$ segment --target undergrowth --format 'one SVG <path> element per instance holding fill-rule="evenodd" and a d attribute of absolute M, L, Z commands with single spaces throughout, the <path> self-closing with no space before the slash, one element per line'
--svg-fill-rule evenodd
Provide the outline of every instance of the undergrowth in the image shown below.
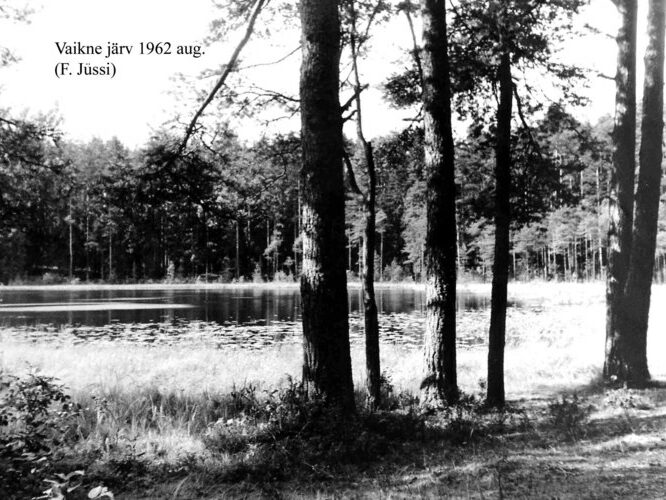
<path fill-rule="evenodd" d="M 320 399 L 312 398 L 298 381 L 289 378 L 277 389 L 266 390 L 252 384 L 234 388 L 227 394 L 203 394 L 199 398 L 152 389 L 136 393 L 134 398 L 114 393 L 91 393 L 73 402 L 63 386 L 52 378 L 33 373 L 22 379 L 0 372 L 0 498 L 113 498 L 113 492 L 142 490 L 160 482 L 178 481 L 195 476 L 206 478 L 200 482 L 268 484 L 292 479 L 319 482 L 375 470 L 413 466 L 422 455 L 447 449 L 476 449 L 480 446 L 502 446 L 506 439 L 543 436 L 546 429 L 547 439 L 567 442 L 585 437 L 592 406 L 575 395 L 551 402 L 539 424 L 531 413 L 519 408 L 488 409 L 481 398 L 466 395 L 457 403 L 435 412 L 423 412 L 415 395 L 395 391 L 387 376 L 382 380 L 383 405 L 373 412 L 364 405 L 364 394 L 357 393 L 357 412 L 346 416 Z M 606 395 L 606 405 L 630 408 L 645 406 L 638 393 L 614 393 Z M 177 435 L 199 445 L 189 451 L 173 452 L 180 446 Z"/>

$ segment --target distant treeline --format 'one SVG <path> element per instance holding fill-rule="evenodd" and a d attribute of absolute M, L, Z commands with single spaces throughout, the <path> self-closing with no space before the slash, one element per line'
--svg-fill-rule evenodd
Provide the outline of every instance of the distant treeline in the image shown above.
<path fill-rule="evenodd" d="M 127 281 L 205 279 L 213 281 L 293 279 L 301 266 L 301 252 L 299 235 L 299 184 L 300 142 L 297 136 L 280 136 L 244 146 L 227 127 L 219 130 L 210 142 L 199 140 L 185 155 L 176 155 L 175 140 L 164 132 L 143 147 L 132 151 L 116 140 L 93 140 L 85 144 L 64 141 L 50 119 L 16 120 L 4 117 L 0 129 L 0 283 L 40 280 Z M 589 280 L 601 277 L 606 260 L 607 201 L 611 160 L 610 117 L 593 125 L 579 123 L 560 107 L 554 105 L 531 131 L 518 127 L 513 137 L 514 164 L 513 189 L 512 274 L 519 279 Z M 413 127 L 375 141 L 378 186 L 377 265 L 383 280 L 421 279 L 425 229 L 425 192 L 421 128 Z M 490 276 L 493 250 L 493 136 L 487 129 L 473 127 L 457 145 L 457 215 L 460 271 L 484 279 Z M 363 226 L 362 209 L 351 194 L 347 203 L 347 260 L 350 273 L 358 272 Z M 666 215 L 661 207 L 656 273 L 663 282 L 666 260 Z"/>

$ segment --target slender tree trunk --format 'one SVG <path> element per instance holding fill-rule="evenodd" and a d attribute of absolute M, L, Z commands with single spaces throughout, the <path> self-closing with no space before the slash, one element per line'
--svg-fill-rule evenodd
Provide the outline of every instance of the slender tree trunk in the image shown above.
<path fill-rule="evenodd" d="M 590 241 L 586 234 L 584 237 L 584 249 L 583 247 L 584 255 L 584 277 L 586 282 L 590 281 L 591 266 L 590 265 Z M 594 256 L 592 254 L 592 261 L 594 260 Z"/>
<path fill-rule="evenodd" d="M 235 238 L 236 239 L 235 244 L 235 275 L 237 281 L 240 280 L 240 223 L 238 219 L 236 219 Z"/>
<path fill-rule="evenodd" d="M 86 282 L 90 282 L 90 253 L 88 243 L 89 245 L 90 240 L 89 203 L 89 198 L 86 187 L 85 203 L 86 209 L 86 241 L 84 251 L 85 249 L 86 265 Z"/>
<path fill-rule="evenodd" d="M 456 365 L 456 237 L 454 151 L 451 123 L 450 85 L 445 0 L 420 0 L 423 22 L 423 96 L 425 165 L 426 175 L 427 222 L 425 251 L 426 279 L 426 322 L 424 344 L 425 367 L 421 390 L 421 403 L 426 406 L 436 406 L 456 400 L 458 396 Z"/>
<path fill-rule="evenodd" d="M 384 234 L 383 229 L 380 233 L 380 257 L 379 264 L 380 262 L 379 277 L 379 281 L 382 282 L 384 281 L 383 275 L 384 263 L 383 265 L 384 259 Z"/>
<path fill-rule="evenodd" d="M 108 280 L 111 281 L 113 280 L 113 263 L 112 242 L 113 241 L 112 236 L 113 234 L 110 229 L 109 238 L 109 246 L 108 244 L 109 252 L 109 273 Z"/>
<path fill-rule="evenodd" d="M 363 114 L 361 94 L 362 90 L 358 65 L 358 51 L 355 2 L 351 1 L 350 5 L 352 24 L 352 29 L 350 35 L 355 92 L 356 116 L 356 125 L 357 137 L 363 148 L 367 179 L 365 195 L 354 181 L 354 185 L 362 200 L 365 221 L 363 247 L 364 251 L 363 266 L 361 275 L 364 307 L 364 320 L 366 367 L 366 382 L 368 405 L 371 409 L 376 409 L 381 401 L 381 378 L 378 313 L 376 302 L 374 286 L 375 273 L 374 259 L 376 244 L 376 171 L 372 144 L 366 140 L 363 130 Z M 350 177 L 354 174 L 349 161 Z"/>
<path fill-rule="evenodd" d="M 596 172 L 597 200 L 597 219 L 598 241 L 598 262 L 599 278 L 603 278 L 603 271 L 604 267 L 603 258 L 603 239 L 602 235 L 603 233 L 601 219 L 601 194 L 600 171 L 600 167 L 597 165 Z"/>
<path fill-rule="evenodd" d="M 513 84 L 511 73 L 511 62 L 510 53 L 503 52 L 497 74 L 500 97 L 497 115 L 497 129 L 495 175 L 496 179 L 495 212 L 495 238 L 489 338 L 487 393 L 487 404 L 491 406 L 503 406 L 505 402 L 504 373 L 504 356 L 506 321 L 507 293 L 510 241 L 510 216 L 511 166 L 511 127 Z"/>
<path fill-rule="evenodd" d="M 625 341 L 622 367 L 620 373 L 616 373 L 621 381 L 633 386 L 643 386 L 650 378 L 647 362 L 647 339 L 648 321 L 655 255 L 662 170 L 663 111 L 665 0 L 649 0 L 648 33 L 649 39 L 645 57 L 645 73 L 639 169 L 632 243 L 628 275 L 624 291 L 623 306 L 618 324 L 621 336 Z"/>
<path fill-rule="evenodd" d="M 370 408 L 374 409 L 378 407 L 381 401 L 381 376 L 378 314 L 374 286 L 375 220 L 375 186 L 374 161 L 370 160 L 373 166 L 368 165 L 368 198 L 365 211 L 365 232 L 364 247 L 365 253 L 363 275 L 364 322 L 365 332 L 365 342 L 368 402 Z M 372 149 L 369 153 L 372 157 Z"/>
<path fill-rule="evenodd" d="M 69 281 L 71 282 L 73 278 L 73 229 L 72 206 L 72 201 L 70 196 L 69 203 L 69 215 L 68 219 L 69 231 Z"/>
<path fill-rule="evenodd" d="M 302 33 L 302 60 L 300 82 L 302 158 L 301 180 L 303 245 L 303 265 L 301 279 L 302 311 L 304 340 L 303 380 L 309 394 L 319 396 L 346 412 L 354 412 L 354 400 L 348 326 L 348 307 L 344 255 L 344 233 L 345 225 L 342 159 L 343 148 L 339 96 L 340 25 L 337 0 L 300 0 L 300 10 Z"/>
<path fill-rule="evenodd" d="M 295 227 L 294 232 L 294 243 L 293 247 L 294 257 L 294 280 L 296 280 L 299 275 L 298 249 L 297 244 L 298 239 L 300 234 L 300 205 L 297 201 L 297 218 Z M 297 191 L 297 197 L 300 202 L 300 181 Z"/>
<path fill-rule="evenodd" d="M 603 374 L 606 381 L 623 380 L 627 375 L 627 342 L 619 328 L 618 321 L 622 306 L 622 298 L 628 270 L 632 236 L 633 206 L 635 167 L 636 129 L 636 48 L 637 4 L 636 0 L 614 0 L 623 19 L 617 36 L 618 52 L 618 65 L 616 79 L 616 111 L 613 138 L 614 148 L 609 197 L 609 228 L 608 233 L 609 245 L 606 292 L 606 334 L 605 361 Z"/>

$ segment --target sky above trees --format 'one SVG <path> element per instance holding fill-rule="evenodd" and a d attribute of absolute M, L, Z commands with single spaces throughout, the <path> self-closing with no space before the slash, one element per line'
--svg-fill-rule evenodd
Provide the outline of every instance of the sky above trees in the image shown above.
<path fill-rule="evenodd" d="M 106 139 L 115 135 L 130 146 L 142 145 L 154 130 L 180 114 L 182 123 L 187 121 L 194 109 L 197 92 L 206 92 L 214 84 L 214 77 L 200 78 L 203 71 L 217 70 L 228 57 L 240 34 L 238 30 L 205 48 L 205 55 L 199 58 L 167 56 L 125 56 L 116 59 L 118 74 L 114 79 L 92 78 L 55 79 L 53 66 L 61 59 L 55 46 L 56 41 L 99 43 L 105 47 L 108 41 L 137 45 L 141 41 L 169 41 L 174 44 L 199 44 L 210 32 L 210 22 L 221 15 L 210 0 L 201 0 L 186 3 L 179 0 L 120 0 L 91 2 L 84 0 L 51 0 L 29 3 L 34 10 L 30 24 L 3 22 L 1 28 L 6 37 L 3 42 L 20 58 L 19 62 L 0 70 L 0 107 L 37 114 L 53 111 L 63 118 L 62 128 L 72 139 L 83 140 L 96 136 Z M 372 86 L 366 96 L 366 133 L 372 137 L 403 128 L 404 119 L 414 115 L 414 110 L 393 110 L 382 99 L 379 87 L 385 78 L 406 66 L 411 42 L 404 17 L 398 15 L 388 23 L 376 28 L 367 61 L 361 64 L 362 78 Z M 590 24 L 601 32 L 570 41 L 562 52 L 561 58 L 610 77 L 614 75 L 616 49 L 612 37 L 617 25 L 617 13 L 610 0 L 593 0 L 579 24 Z M 280 59 L 298 47 L 298 22 L 276 25 L 274 16 L 268 15 L 259 19 L 260 36 L 255 36 L 243 54 L 241 67 L 247 67 Z M 252 67 L 230 83 L 246 89 L 253 85 L 296 97 L 300 56 L 297 52 L 278 65 Z M 614 86 L 612 81 L 604 78 L 590 78 L 590 89 L 584 93 L 591 97 L 590 105 L 573 113 L 591 121 L 613 110 Z M 266 132 L 298 130 L 298 118 L 272 120 L 281 116 L 281 110 L 262 115 L 262 121 L 271 121 L 269 126 L 246 118 L 238 129 L 242 139 L 250 140 Z M 643 52 L 645 12 L 639 13 L 639 54 Z M 264 31 L 268 20 L 270 33 Z"/>

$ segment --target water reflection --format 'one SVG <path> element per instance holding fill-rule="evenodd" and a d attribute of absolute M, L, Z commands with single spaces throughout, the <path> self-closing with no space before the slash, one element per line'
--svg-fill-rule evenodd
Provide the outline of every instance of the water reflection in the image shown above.
<path fill-rule="evenodd" d="M 237 287 L 221 289 L 194 288 L 188 289 L 153 289 L 149 290 L 129 289 L 81 290 L 32 290 L 0 291 L 0 326 L 17 326 L 41 324 L 51 324 L 57 326 L 68 324 L 99 326 L 115 323 L 139 323 L 189 321 L 201 321 L 209 323 L 244 325 L 250 324 L 267 325 L 277 322 L 291 322 L 300 320 L 300 297 L 298 288 Z M 414 287 L 377 288 L 377 301 L 380 314 L 398 314 L 423 313 L 425 306 L 425 297 L 422 289 Z M 457 301 L 459 310 L 473 310 L 489 308 L 489 299 L 487 295 L 468 292 L 460 292 Z M 362 309 L 362 290 L 355 288 L 348 291 L 349 309 L 352 314 L 358 314 Z M 97 310 L 80 310 L 87 308 L 78 305 L 86 303 L 96 304 Z M 47 304 L 60 306 L 52 310 L 44 310 Z M 22 311 L 15 310 L 20 304 Z"/>

